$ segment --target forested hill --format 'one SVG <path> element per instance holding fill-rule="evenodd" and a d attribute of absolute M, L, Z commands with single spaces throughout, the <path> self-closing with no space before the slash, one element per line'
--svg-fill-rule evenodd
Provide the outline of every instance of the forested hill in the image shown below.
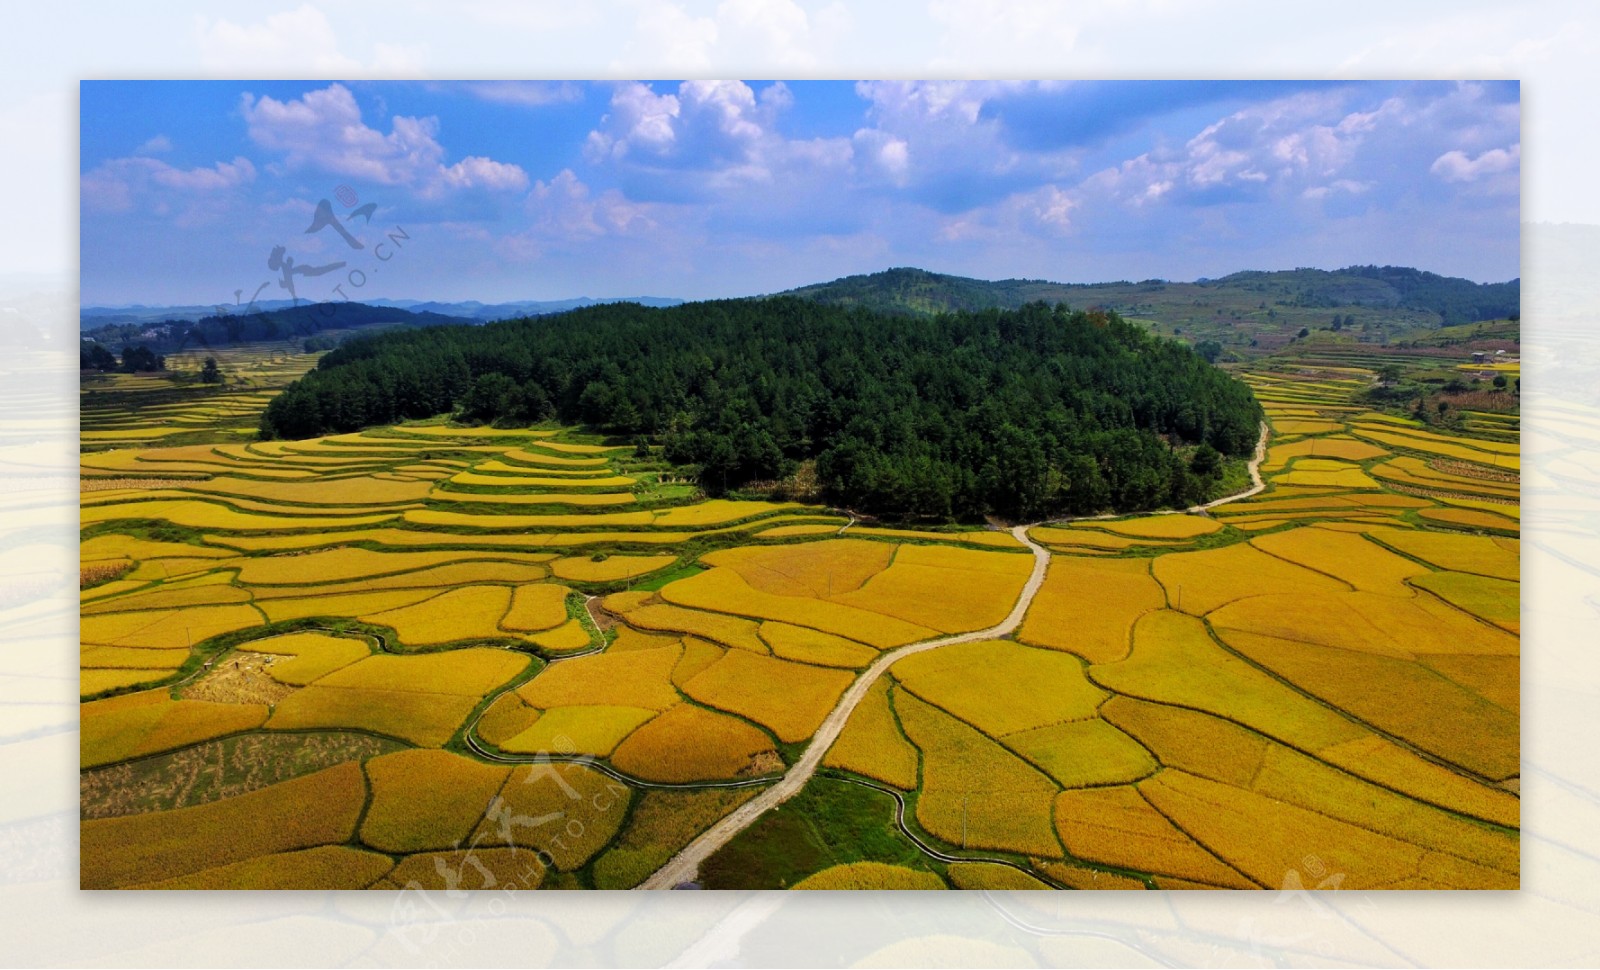
<path fill-rule="evenodd" d="M 260 312 L 213 315 L 196 320 L 173 319 L 155 323 L 113 323 L 84 332 L 83 337 L 115 349 L 126 343 L 136 343 L 164 352 L 194 347 L 214 347 L 261 341 L 291 340 L 315 335 L 326 330 L 344 330 L 371 327 L 425 327 L 467 325 L 474 321 L 442 314 L 342 301 L 278 307 Z"/>
<path fill-rule="evenodd" d="M 455 411 L 464 419 L 582 423 L 622 436 L 651 435 L 675 463 L 698 465 L 702 485 L 714 493 L 752 481 L 779 479 L 808 458 L 831 500 L 886 515 L 965 517 L 991 512 L 1017 518 L 1190 503 L 1217 488 L 1220 455 L 1245 456 L 1255 445 L 1260 410 L 1249 390 L 1180 344 L 1151 336 L 1113 315 L 1034 306 L 914 319 L 782 298 L 693 303 L 660 310 L 629 304 L 599 306 L 535 320 L 391 333 L 358 340 L 332 352 L 266 409 L 260 430 L 266 437 L 303 437 Z"/>
<path fill-rule="evenodd" d="M 1172 324 L 1193 318 L 1196 307 L 1232 312 L 1270 306 L 1302 311 L 1349 307 L 1403 309 L 1430 317 L 1436 327 L 1510 316 L 1517 312 L 1520 298 L 1520 280 L 1487 285 L 1404 267 L 1353 266 L 1334 271 L 1306 269 L 1272 272 L 1242 272 L 1218 279 L 1186 283 L 1155 280 L 1078 284 L 1019 279 L 986 281 L 903 267 L 799 288 L 785 293 L 834 305 L 859 306 L 883 312 L 925 313 L 992 308 L 1015 308 L 1032 301 L 1065 302 L 1073 306 L 1111 308 Z M 1327 314 L 1285 313 L 1281 325 L 1295 327 L 1324 318 Z"/>

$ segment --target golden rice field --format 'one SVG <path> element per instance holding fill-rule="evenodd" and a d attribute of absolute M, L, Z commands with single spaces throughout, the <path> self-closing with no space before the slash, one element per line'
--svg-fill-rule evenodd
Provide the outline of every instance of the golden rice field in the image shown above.
<path fill-rule="evenodd" d="M 1516 888 L 1520 879 L 1520 450 L 1516 420 L 1486 410 L 1445 426 L 1373 411 L 1356 399 L 1375 372 L 1332 364 L 1247 371 L 1272 427 L 1258 494 L 1208 510 L 1034 524 L 1027 534 L 1049 553 L 1043 582 L 1013 634 L 984 634 L 1012 612 L 1036 561 L 1028 547 L 995 528 L 865 525 L 816 504 L 697 497 L 625 446 L 565 429 L 461 428 L 433 422 L 292 442 L 255 442 L 244 432 L 280 384 L 315 361 L 284 350 L 239 357 L 236 380 L 201 401 L 147 378 L 85 383 L 80 677 L 82 770 L 136 777 L 168 759 L 354 733 L 371 744 L 355 760 L 197 805 L 82 820 L 82 883 L 89 888 L 630 888 L 794 765 L 866 670 L 876 679 L 847 712 L 801 796 L 835 800 L 805 819 L 822 845 L 871 823 L 898 855 L 817 857 L 807 870 L 749 877 L 796 888 L 1277 888 L 1313 854 L 1343 888 Z M 754 845 L 741 859 L 792 858 L 764 848 L 787 806 L 739 833 L 722 851 Z M 928 857 L 896 827 L 892 798 L 866 784 L 902 793 L 907 830 L 961 862 Z M 878 661 L 905 646 L 964 634 L 973 639 Z M 260 772 L 244 761 L 217 766 L 218 783 Z"/>

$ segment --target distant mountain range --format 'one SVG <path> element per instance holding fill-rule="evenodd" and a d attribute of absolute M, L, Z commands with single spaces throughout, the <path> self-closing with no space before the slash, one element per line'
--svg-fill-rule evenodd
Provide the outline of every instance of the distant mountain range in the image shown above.
<path fill-rule="evenodd" d="M 549 301 L 519 301 L 487 304 L 477 301 L 452 302 L 384 299 L 364 301 L 365 305 L 405 310 L 412 313 L 434 313 L 476 322 L 553 314 L 591 305 L 619 302 L 636 302 L 648 306 L 663 307 L 676 305 L 684 301 L 674 298 L 641 296 L 637 297 L 592 298 L 588 297 Z M 80 330 L 85 332 L 109 325 L 132 325 L 178 321 L 195 322 L 205 318 L 219 315 L 217 305 L 183 305 L 161 306 L 129 305 L 83 307 L 80 312 Z M 257 313 L 269 313 L 295 308 L 293 301 L 258 301 L 253 308 Z M 242 315 L 235 308 L 230 315 Z M 301 301 L 302 308 L 312 305 Z"/>
<path fill-rule="evenodd" d="M 779 295 L 793 295 L 836 305 L 860 305 L 880 312 L 921 313 L 1015 307 L 1038 300 L 1084 308 L 1099 307 L 1135 317 L 1171 318 L 1180 307 L 1189 318 L 1195 308 L 1234 313 L 1251 309 L 1285 308 L 1295 311 L 1353 308 L 1433 315 L 1435 327 L 1505 317 L 1519 312 L 1520 280 L 1487 285 L 1404 267 L 1353 266 L 1334 271 L 1304 269 L 1270 272 L 1248 271 L 1213 280 L 1205 279 L 1184 283 L 1156 279 L 1088 284 L 1068 284 L 1026 279 L 988 281 L 934 273 L 914 268 L 898 268 L 798 288 Z"/>
<path fill-rule="evenodd" d="M 961 310 L 1014 309 L 1030 302 L 1064 303 L 1075 309 L 1107 309 L 1152 329 L 1193 343 L 1209 339 L 1241 353 L 1263 353 L 1319 330 L 1345 331 L 1340 339 L 1371 343 L 1410 338 L 1446 326 L 1520 315 L 1520 279 L 1487 285 L 1404 267 L 1353 266 L 1338 270 L 1246 271 L 1216 279 L 1176 282 L 1154 279 L 1077 285 L 1032 279 L 981 280 L 903 267 L 801 287 L 779 295 L 897 314 L 922 315 Z M 567 300 L 492 303 L 403 300 L 293 305 L 284 300 L 258 304 L 259 313 L 216 313 L 216 306 L 84 307 L 79 318 L 83 335 L 118 350 L 125 344 L 144 344 L 161 353 L 190 346 L 220 346 L 242 342 L 310 338 L 326 330 L 478 324 L 503 319 L 550 315 L 599 304 L 633 302 L 655 307 L 670 307 L 685 301 L 656 297 L 579 298 Z M 326 348 L 338 341 L 332 335 L 318 342 Z"/>

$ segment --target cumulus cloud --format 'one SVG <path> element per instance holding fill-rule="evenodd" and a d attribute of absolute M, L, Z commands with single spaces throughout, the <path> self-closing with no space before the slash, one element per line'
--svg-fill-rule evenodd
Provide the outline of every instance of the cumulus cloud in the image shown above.
<path fill-rule="evenodd" d="M 695 81 L 682 82 L 674 92 L 658 93 L 647 85 L 632 82 L 615 88 L 608 112 L 586 140 L 585 153 L 591 163 L 615 162 L 642 174 L 670 193 L 723 192 L 750 185 L 771 183 L 778 177 L 803 181 L 825 171 L 837 171 L 849 162 L 851 151 L 849 139 L 786 139 L 778 129 L 778 118 L 793 102 L 792 92 L 779 81 L 758 91 L 740 81 Z"/>
<path fill-rule="evenodd" d="M 1516 170 L 1520 163 L 1520 142 L 1505 149 L 1497 148 L 1485 151 L 1473 157 L 1460 150 L 1452 150 L 1439 156 L 1430 167 L 1430 173 L 1449 182 L 1475 182 L 1486 177 Z"/>
<path fill-rule="evenodd" d="M 439 119 L 393 116 L 388 134 L 364 124 L 360 107 L 349 89 L 337 83 L 288 101 L 246 94 L 241 97 L 241 110 L 251 140 L 262 147 L 282 154 L 289 169 L 309 167 L 382 185 L 410 187 L 420 198 L 434 199 L 451 190 L 480 189 L 491 191 L 521 190 L 529 186 L 527 175 L 519 166 L 473 155 L 448 166 L 445 162 L 446 151 L 438 139 Z"/>
<path fill-rule="evenodd" d="M 476 97 L 486 101 L 532 107 L 575 102 L 582 99 L 582 89 L 572 82 L 516 81 L 492 81 L 469 84 L 466 89 Z"/>
<path fill-rule="evenodd" d="M 129 213 L 138 210 L 158 215 L 176 217 L 180 224 L 191 225 L 213 220 L 237 200 L 232 191 L 255 180 L 257 173 L 254 165 L 243 156 L 208 167 L 178 168 L 154 158 L 137 156 L 105 161 L 81 177 L 80 190 L 83 205 L 89 210 L 107 213 Z"/>

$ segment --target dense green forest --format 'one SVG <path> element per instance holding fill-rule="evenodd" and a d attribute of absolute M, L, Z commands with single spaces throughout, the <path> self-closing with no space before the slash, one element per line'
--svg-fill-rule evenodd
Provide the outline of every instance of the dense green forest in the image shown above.
<path fill-rule="evenodd" d="M 1075 311 L 1043 304 L 914 318 L 789 298 L 692 303 L 664 309 L 617 303 L 534 320 L 389 333 L 347 342 L 271 403 L 262 417 L 263 436 L 298 438 L 456 411 L 464 420 L 581 423 L 630 440 L 648 435 L 672 462 L 691 466 L 711 494 L 789 475 L 799 462 L 812 459 L 826 498 L 881 515 L 945 519 L 993 513 L 1014 518 L 1189 504 L 1216 490 L 1223 456 L 1245 456 L 1254 446 L 1261 411 L 1249 390 L 1181 344 L 1157 338 L 1109 313 Z"/>

